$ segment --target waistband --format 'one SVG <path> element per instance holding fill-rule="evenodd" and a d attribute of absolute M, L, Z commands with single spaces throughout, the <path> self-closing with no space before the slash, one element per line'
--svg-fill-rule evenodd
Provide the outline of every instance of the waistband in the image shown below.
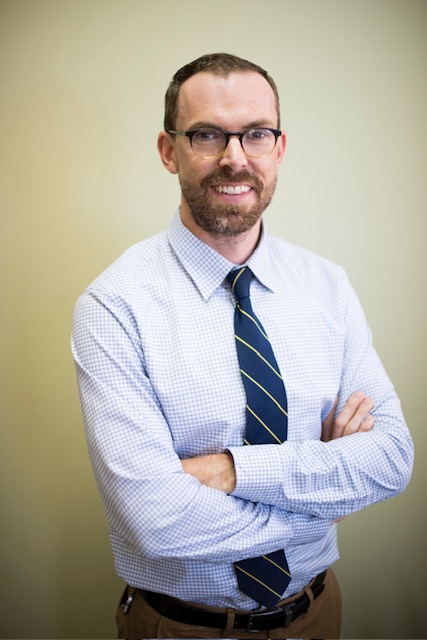
<path fill-rule="evenodd" d="M 235 610 L 233 629 L 243 629 L 254 632 L 280 628 L 287 628 L 294 620 L 307 611 L 312 601 L 318 597 L 322 592 L 327 571 L 324 571 L 313 579 L 300 593 L 279 602 L 274 609 L 251 612 L 239 610 Z M 206 608 L 201 605 L 195 606 L 167 595 L 139 589 L 140 596 L 158 613 L 172 620 L 185 624 L 215 628 L 226 629 L 228 620 L 228 609 Z"/>

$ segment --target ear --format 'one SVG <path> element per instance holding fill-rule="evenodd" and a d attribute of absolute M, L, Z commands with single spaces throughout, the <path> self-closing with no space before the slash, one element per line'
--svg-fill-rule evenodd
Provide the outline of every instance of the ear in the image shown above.
<path fill-rule="evenodd" d="M 283 158 L 285 152 L 286 144 L 286 135 L 283 131 L 282 133 L 278 138 L 276 145 L 277 151 L 277 164 L 279 165 L 281 162 Z"/>
<path fill-rule="evenodd" d="M 164 165 L 169 172 L 173 174 L 178 174 L 178 165 L 175 154 L 175 150 L 174 146 L 173 137 L 165 131 L 161 131 L 159 135 L 157 144 L 160 157 Z"/>

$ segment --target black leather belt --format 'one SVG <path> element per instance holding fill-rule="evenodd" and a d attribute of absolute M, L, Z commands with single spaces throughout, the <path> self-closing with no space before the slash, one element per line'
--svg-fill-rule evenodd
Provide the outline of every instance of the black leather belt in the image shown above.
<path fill-rule="evenodd" d="M 144 600 L 158 613 L 172 620 L 186 624 L 192 625 L 225 629 L 227 625 L 228 614 L 224 612 L 216 612 L 192 606 L 165 595 L 140 589 L 139 591 Z M 287 628 L 291 622 L 307 611 L 310 605 L 309 596 L 305 593 L 294 600 L 270 610 L 251 613 L 236 613 L 233 629 L 243 629 L 254 632 L 280 628 Z M 315 600 L 323 591 L 326 571 L 316 577 L 310 586 Z"/>

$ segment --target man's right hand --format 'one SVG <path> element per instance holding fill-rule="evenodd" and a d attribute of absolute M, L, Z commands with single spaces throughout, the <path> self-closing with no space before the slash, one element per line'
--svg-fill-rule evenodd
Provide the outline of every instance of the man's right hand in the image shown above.
<path fill-rule="evenodd" d="M 336 408 L 338 401 L 338 396 L 329 414 L 322 424 L 322 433 L 321 440 L 325 442 L 358 432 L 366 432 L 371 430 L 374 424 L 374 417 L 370 413 L 374 406 L 372 398 L 368 397 L 361 391 L 357 391 L 350 396 L 340 413 L 335 417 Z"/>

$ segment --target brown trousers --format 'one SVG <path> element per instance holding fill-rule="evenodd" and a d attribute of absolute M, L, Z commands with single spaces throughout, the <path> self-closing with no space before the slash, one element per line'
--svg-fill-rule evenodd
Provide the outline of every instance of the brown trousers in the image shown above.
<path fill-rule="evenodd" d="M 225 630 L 180 623 L 169 619 L 159 614 L 146 603 L 138 592 L 135 597 L 127 614 L 123 614 L 121 607 L 117 609 L 116 620 L 118 631 L 118 638 L 128 640 L 138 640 L 144 638 L 207 638 L 276 639 L 280 638 L 325 639 L 339 639 L 341 620 L 341 597 L 339 587 L 335 576 L 329 568 L 325 580 L 325 588 L 318 598 L 312 602 L 307 612 L 298 617 L 287 629 L 280 628 L 264 632 L 247 632 L 243 630 L 232 630 L 236 610 L 232 609 L 228 610 L 202 606 L 202 608 L 218 611 L 228 612 L 228 624 Z M 302 594 L 305 590 L 283 601 L 288 603 Z M 310 598 L 311 592 L 308 585 L 305 589 Z M 128 587 L 129 592 L 133 591 L 132 587 Z"/>

